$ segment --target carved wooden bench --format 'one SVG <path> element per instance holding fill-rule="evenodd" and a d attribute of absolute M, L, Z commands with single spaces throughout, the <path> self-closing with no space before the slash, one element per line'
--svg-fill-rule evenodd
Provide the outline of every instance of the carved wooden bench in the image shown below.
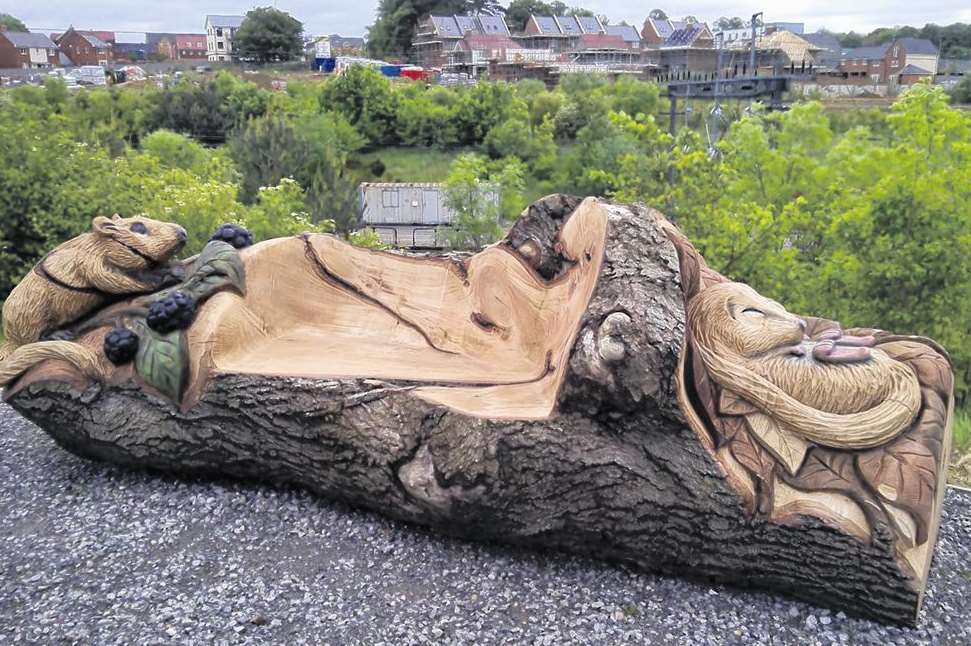
<path fill-rule="evenodd" d="M 114 304 L 75 328 L 77 341 L 99 357 L 100 374 L 91 378 L 64 361 L 45 360 L 8 386 L 4 398 L 66 448 L 84 456 L 170 472 L 217 474 L 299 485 L 323 495 L 456 535 L 562 549 L 631 564 L 644 569 L 770 589 L 864 616 L 900 623 L 915 623 L 936 539 L 950 436 L 952 378 L 945 352 L 931 341 L 873 330 L 841 330 L 836 322 L 793 316 L 776 303 L 714 272 L 675 227 L 651 209 L 553 195 L 532 206 L 503 241 L 469 258 L 424 258 L 358 249 L 323 234 L 271 240 L 238 251 L 219 242 L 185 265 L 182 285 Z M 194 320 L 188 328 L 162 332 L 146 323 L 148 309 L 175 290 L 195 301 Z M 137 335 L 138 353 L 114 364 L 101 352 L 107 334 L 121 324 Z"/>

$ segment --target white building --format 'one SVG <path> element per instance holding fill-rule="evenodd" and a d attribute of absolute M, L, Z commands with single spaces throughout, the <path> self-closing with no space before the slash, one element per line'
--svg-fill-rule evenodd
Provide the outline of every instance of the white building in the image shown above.
<path fill-rule="evenodd" d="M 446 202 L 446 196 L 442 185 L 433 183 L 362 183 L 359 189 L 361 214 L 364 225 L 373 229 L 384 244 L 404 248 L 434 249 L 447 247 L 445 231 L 451 227 L 454 215 Z M 498 205 L 500 197 L 497 191 L 485 190 L 485 198 Z"/>
<path fill-rule="evenodd" d="M 246 16 L 208 15 L 206 19 L 207 55 L 209 61 L 231 61 L 236 59 L 237 55 L 234 41 L 236 33 Z"/>

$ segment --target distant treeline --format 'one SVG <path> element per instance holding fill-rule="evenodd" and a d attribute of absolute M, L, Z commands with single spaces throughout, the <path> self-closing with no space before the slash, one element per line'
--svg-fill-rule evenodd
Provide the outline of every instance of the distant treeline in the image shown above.
<path fill-rule="evenodd" d="M 942 58 L 971 59 L 971 24 L 959 23 L 954 23 L 946 26 L 927 24 L 920 28 L 910 26 L 877 28 L 865 35 L 853 31 L 835 34 L 843 47 L 877 46 L 888 43 L 897 38 L 910 37 L 928 39 L 938 47 Z"/>

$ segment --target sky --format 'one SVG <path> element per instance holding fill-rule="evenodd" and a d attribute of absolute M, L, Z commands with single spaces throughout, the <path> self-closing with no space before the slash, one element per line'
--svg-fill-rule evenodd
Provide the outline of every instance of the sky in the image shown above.
<path fill-rule="evenodd" d="M 101 29 L 113 31 L 147 31 L 203 33 L 206 14 L 242 14 L 255 6 L 276 5 L 303 22 L 308 33 L 314 35 L 336 33 L 346 36 L 362 36 L 374 19 L 377 0 L 354 2 L 330 0 L 265 0 L 254 2 L 237 0 L 0 0 L 0 13 L 9 13 L 23 20 L 30 29 L 40 31 L 61 30 L 71 25 L 81 29 Z M 784 3 L 785 9 L 775 9 L 767 2 L 704 0 L 677 3 L 654 0 L 649 4 L 632 3 L 628 0 L 588 0 L 584 2 L 566 2 L 580 5 L 607 16 L 614 24 L 623 20 L 639 27 L 650 10 L 656 6 L 662 8 L 671 17 L 695 16 L 702 20 L 713 20 L 722 15 L 749 17 L 753 12 L 764 11 L 766 21 L 804 21 L 808 32 L 824 27 L 834 31 L 868 31 L 879 26 L 909 25 L 922 26 L 926 23 L 948 24 L 954 22 L 971 22 L 971 3 L 967 0 L 934 0 L 930 2 L 865 0 L 791 0 Z"/>

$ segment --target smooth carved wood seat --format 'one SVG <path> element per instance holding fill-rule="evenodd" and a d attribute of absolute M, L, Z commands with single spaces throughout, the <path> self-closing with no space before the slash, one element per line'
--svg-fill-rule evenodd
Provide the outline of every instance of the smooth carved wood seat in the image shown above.
<path fill-rule="evenodd" d="M 494 418 L 538 419 L 550 416 L 582 316 L 592 296 L 603 259 L 607 222 L 606 209 L 594 200 L 587 200 L 573 213 L 560 232 L 561 256 L 572 262 L 554 280 L 544 280 L 515 250 L 505 245 L 492 246 L 461 263 L 451 259 L 411 257 L 357 248 L 328 235 L 316 235 L 267 241 L 244 251 L 247 296 L 219 293 L 204 306 L 188 335 L 195 384 L 209 372 L 332 378 L 369 378 L 415 385 L 417 396 L 468 414 Z"/>

